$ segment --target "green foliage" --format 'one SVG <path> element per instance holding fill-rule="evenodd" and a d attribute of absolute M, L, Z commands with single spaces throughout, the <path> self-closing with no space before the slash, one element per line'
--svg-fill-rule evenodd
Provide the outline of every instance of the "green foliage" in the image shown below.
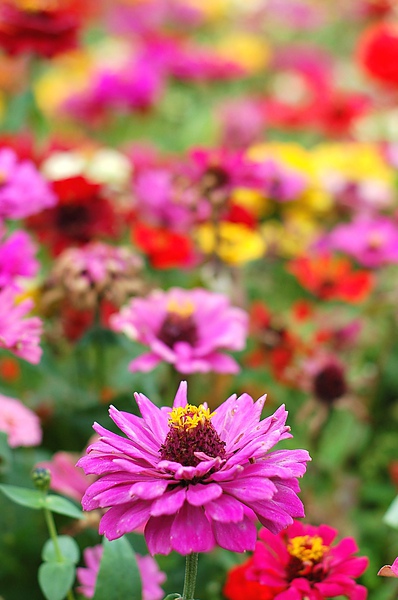
<path fill-rule="evenodd" d="M 38 576 L 40 587 L 46 599 L 47 600 L 63 600 L 72 586 L 75 576 L 75 566 L 70 562 L 52 562 L 45 562 L 40 566 Z"/>
<path fill-rule="evenodd" d="M 104 538 L 103 543 L 104 550 L 99 571 L 93 600 L 118 600 L 125 598 L 131 600 L 141 600 L 142 594 L 141 580 L 134 551 L 128 541 L 123 537 L 113 541 L 109 541 Z"/>

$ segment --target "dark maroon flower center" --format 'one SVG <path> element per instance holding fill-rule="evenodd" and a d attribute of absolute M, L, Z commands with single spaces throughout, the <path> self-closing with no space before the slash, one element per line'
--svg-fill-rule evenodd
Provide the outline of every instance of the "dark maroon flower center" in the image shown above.
<path fill-rule="evenodd" d="M 347 389 L 343 367 L 333 363 L 325 366 L 315 375 L 313 382 L 313 389 L 316 397 L 322 402 L 327 404 L 331 404 L 336 400 L 345 394 Z"/>
<path fill-rule="evenodd" d="M 78 204 L 67 204 L 56 207 L 56 224 L 61 231 L 68 236 L 77 238 L 88 237 L 84 234 L 86 226 L 91 222 L 91 215 L 89 209 L 85 206 Z"/>
<path fill-rule="evenodd" d="M 289 583 L 295 579 L 302 577 L 308 580 L 312 583 L 318 583 L 324 580 L 327 574 L 323 562 L 304 562 L 295 556 L 291 556 L 286 567 L 286 579 Z"/>
<path fill-rule="evenodd" d="M 218 457 L 225 459 L 225 442 L 221 440 L 216 430 L 210 421 L 205 419 L 193 427 L 186 427 L 182 426 L 178 427 L 171 425 L 165 440 L 159 450 L 162 460 L 167 460 L 177 462 L 184 466 L 196 466 L 202 461 L 194 455 L 197 452 L 202 452 L 213 458 Z"/>
<path fill-rule="evenodd" d="M 198 340 L 198 336 L 197 327 L 193 315 L 180 314 L 176 312 L 169 312 L 166 316 L 162 324 L 157 337 L 166 345 L 172 349 L 177 342 L 185 342 L 192 346 L 196 344 Z"/>
<path fill-rule="evenodd" d="M 204 193 L 209 193 L 218 189 L 226 187 L 230 182 L 230 175 L 222 166 L 215 165 L 208 168 L 205 172 L 202 178 L 202 185 Z"/>

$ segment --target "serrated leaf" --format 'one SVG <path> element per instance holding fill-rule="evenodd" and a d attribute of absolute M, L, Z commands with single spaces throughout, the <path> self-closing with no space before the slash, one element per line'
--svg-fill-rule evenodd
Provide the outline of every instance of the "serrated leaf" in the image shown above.
<path fill-rule="evenodd" d="M 67 499 L 60 496 L 54 495 L 48 495 L 45 499 L 45 507 L 55 513 L 65 515 L 74 518 L 80 519 L 84 518 L 84 514 L 77 506 Z"/>
<path fill-rule="evenodd" d="M 73 564 L 69 562 L 64 562 L 60 563 L 54 562 L 46 562 L 39 567 L 38 576 L 39 584 L 42 592 L 47 600 L 63 600 L 73 584 L 75 577 L 75 568 Z"/>
<path fill-rule="evenodd" d="M 80 556 L 80 552 L 79 547 L 75 540 L 71 537 L 66 535 L 62 535 L 57 537 L 58 544 L 63 558 L 72 563 L 75 564 L 79 561 Z M 42 557 L 43 561 L 48 562 L 58 562 L 58 558 L 53 541 L 50 538 L 45 544 L 42 551 Z"/>
<path fill-rule="evenodd" d="M 16 503 L 20 505 L 34 509 L 40 509 L 44 507 L 45 496 L 42 491 L 37 490 L 4 484 L 0 484 L 0 489 L 7 497 Z"/>
<path fill-rule="evenodd" d="M 394 528 L 398 528 L 398 496 L 397 496 L 388 509 L 383 518 L 383 521 L 388 525 Z"/>
<path fill-rule="evenodd" d="M 113 541 L 109 541 L 104 538 L 103 544 L 104 549 L 99 571 L 93 600 L 119 600 L 126 597 L 130 600 L 141 600 L 142 594 L 141 580 L 134 551 L 129 543 L 124 537 Z"/>

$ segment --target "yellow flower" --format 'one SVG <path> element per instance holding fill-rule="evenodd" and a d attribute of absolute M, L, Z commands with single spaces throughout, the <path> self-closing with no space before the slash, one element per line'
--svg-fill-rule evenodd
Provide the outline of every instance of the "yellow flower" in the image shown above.
<path fill-rule="evenodd" d="M 271 253 L 286 258 L 290 258 L 304 253 L 315 240 L 319 233 L 319 228 L 316 222 L 304 211 L 301 213 L 293 213 L 288 216 L 283 223 L 276 220 L 269 220 L 262 226 L 262 231 L 267 247 Z"/>
<path fill-rule="evenodd" d="M 217 46 L 217 53 L 223 57 L 236 63 L 246 70 L 252 73 L 263 71 L 268 64 L 270 59 L 271 51 L 267 43 L 261 38 L 242 32 L 235 32 L 223 37 Z"/>
<path fill-rule="evenodd" d="M 264 241 L 260 233 L 251 229 L 244 225 L 236 223 L 226 222 L 220 222 L 217 228 L 210 224 L 204 224 L 197 229 L 197 241 L 201 250 L 206 254 L 210 254 L 214 253 L 226 263 L 234 265 L 244 264 L 246 262 L 260 258 L 264 254 L 265 246 Z"/>

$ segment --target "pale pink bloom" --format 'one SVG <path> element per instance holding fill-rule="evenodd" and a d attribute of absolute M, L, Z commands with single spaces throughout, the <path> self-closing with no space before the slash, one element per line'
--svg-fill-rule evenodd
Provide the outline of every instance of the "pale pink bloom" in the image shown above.
<path fill-rule="evenodd" d="M 54 454 L 50 461 L 44 461 L 38 464 L 37 467 L 47 468 L 51 474 L 51 481 L 50 488 L 59 493 L 80 502 L 88 486 L 92 483 L 95 478 L 86 476 L 81 469 L 75 466 L 78 456 L 72 453 L 60 451 Z"/>
<path fill-rule="evenodd" d="M 33 162 L 26 160 L 20 161 L 14 151 L 9 148 L 4 148 L 0 150 L 0 218 L 7 219 L 21 219 L 37 213 L 56 204 L 57 200 L 49 185 L 37 170 Z"/>
<path fill-rule="evenodd" d="M 143 557 L 136 553 L 137 563 L 141 578 L 142 588 L 142 600 L 162 600 L 164 593 L 160 585 L 166 581 L 166 575 L 159 568 L 155 559 L 148 555 Z M 77 576 L 78 580 L 81 584 L 77 591 L 87 598 L 92 598 L 94 595 L 96 582 L 103 552 L 103 545 L 97 545 L 97 546 L 86 548 L 83 553 L 86 567 L 81 567 L 77 569 Z"/>
<path fill-rule="evenodd" d="M 19 400 L 9 397 L 0 394 L 0 431 L 5 431 L 8 435 L 8 442 L 11 447 L 28 446 L 36 446 L 41 443 L 42 435 L 39 418 L 33 411 L 28 408 Z"/>
<path fill-rule="evenodd" d="M 32 309 L 33 303 L 32 299 L 26 299 L 18 302 L 14 290 L 8 287 L 0 291 L 0 347 L 6 348 L 16 355 L 34 364 L 39 363 L 41 357 L 42 351 L 39 345 L 42 328 L 42 321 L 37 317 L 30 317 L 24 318 L 28 312 Z"/>
<path fill-rule="evenodd" d="M 190 290 L 172 288 L 167 291 L 155 291 L 145 298 L 135 298 L 118 313 L 111 317 L 110 324 L 114 330 L 119 331 L 149 347 L 150 351 L 133 360 L 129 366 L 131 371 L 149 371 L 163 361 L 173 364 L 176 370 L 182 373 L 205 372 L 211 371 L 229 373 L 239 372 L 239 364 L 223 351 L 239 351 L 245 347 L 248 323 L 248 316 L 242 309 L 231 306 L 229 300 L 226 296 L 198 288 Z"/>
<path fill-rule="evenodd" d="M 381 568 L 378 572 L 378 575 L 383 576 L 389 577 L 393 577 L 397 578 L 398 576 L 398 556 L 394 561 L 392 565 L 386 565 Z"/>

